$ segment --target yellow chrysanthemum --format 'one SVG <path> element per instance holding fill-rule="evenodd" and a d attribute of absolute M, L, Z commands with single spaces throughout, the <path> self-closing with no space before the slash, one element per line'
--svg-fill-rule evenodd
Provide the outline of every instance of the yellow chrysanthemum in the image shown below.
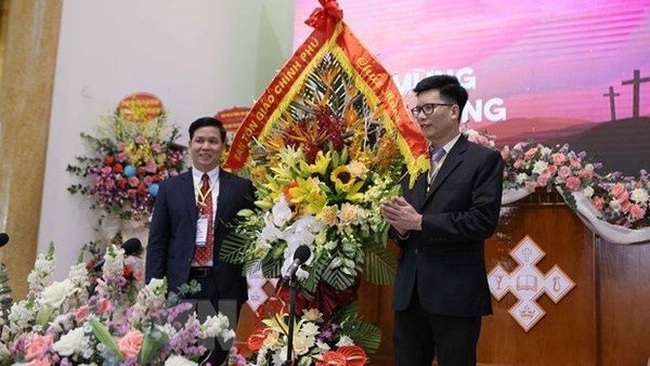
<path fill-rule="evenodd" d="M 350 173 L 353 178 L 358 178 L 364 180 L 366 179 L 368 171 L 368 169 L 365 164 L 359 161 L 355 160 L 352 160 L 347 166 Z"/>
<path fill-rule="evenodd" d="M 357 206 L 347 203 L 341 205 L 341 209 L 338 216 L 342 224 L 353 224 L 357 223 L 358 217 L 358 211 Z"/>
<path fill-rule="evenodd" d="M 297 186 L 288 190 L 291 197 L 291 202 L 295 204 L 302 204 L 306 213 L 314 215 L 320 212 L 326 203 L 327 195 L 321 188 L 317 180 L 310 178 L 304 180 L 299 178 L 297 180 Z"/>
<path fill-rule="evenodd" d="M 262 167 L 257 166 L 253 168 L 252 167 L 250 174 L 251 180 L 254 182 L 261 182 L 267 179 L 267 173 L 266 169 Z"/>

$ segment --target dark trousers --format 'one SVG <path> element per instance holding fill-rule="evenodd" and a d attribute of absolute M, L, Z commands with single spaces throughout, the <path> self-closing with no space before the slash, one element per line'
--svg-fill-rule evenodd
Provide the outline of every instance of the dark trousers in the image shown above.
<path fill-rule="evenodd" d="M 231 328 L 236 330 L 237 324 L 237 319 L 241 305 L 233 300 L 221 301 L 215 277 L 211 271 L 209 275 L 194 276 L 190 274 L 189 281 L 196 280 L 201 286 L 201 290 L 194 294 L 190 294 L 184 297 L 194 304 L 194 308 L 197 313 L 198 318 L 202 323 L 209 316 L 214 316 L 218 311 L 224 315 L 228 316 Z M 209 341 L 205 344 L 210 353 L 207 356 L 207 361 L 213 366 L 218 366 L 223 364 L 227 360 L 232 343 L 232 340 L 225 344 L 217 338 Z"/>
<path fill-rule="evenodd" d="M 481 322 L 481 317 L 459 317 L 435 315 L 427 313 L 421 306 L 418 297 L 416 287 L 409 307 L 403 311 L 396 311 L 394 315 L 394 329 L 393 333 L 394 351 L 394 366 L 430 366 L 436 355 L 439 366 L 476 366 L 476 348 L 480 332 Z"/>

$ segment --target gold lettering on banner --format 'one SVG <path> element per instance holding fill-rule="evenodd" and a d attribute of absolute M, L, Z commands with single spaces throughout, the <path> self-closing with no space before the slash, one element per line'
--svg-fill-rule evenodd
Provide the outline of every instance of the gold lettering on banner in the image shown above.
<path fill-rule="evenodd" d="M 306 47 L 301 51 L 300 56 L 299 56 L 302 61 L 305 62 L 309 61 L 317 49 L 320 45 L 320 42 L 318 38 L 312 36 L 311 38 L 306 41 Z"/>
<path fill-rule="evenodd" d="M 255 133 L 259 125 L 257 121 L 251 119 L 251 123 L 247 124 L 243 131 L 244 141 L 249 141 L 250 139 Z M 238 159 L 243 159 L 245 154 L 245 150 L 247 150 L 247 144 L 238 144 L 236 150 L 230 152 Z"/>
<path fill-rule="evenodd" d="M 393 119 L 398 116 L 398 100 L 395 95 L 393 91 L 394 90 L 387 90 L 384 95 L 385 96 L 386 104 L 388 105 L 389 115 L 392 119 Z"/>
<path fill-rule="evenodd" d="M 359 73 L 363 76 L 365 76 L 365 78 L 369 84 L 373 84 L 373 88 L 376 90 L 381 88 L 382 84 L 381 80 L 381 76 L 374 72 L 373 68 L 370 61 L 365 57 L 360 57 L 355 60 L 355 64 L 360 68 Z"/>
<path fill-rule="evenodd" d="M 274 95 L 281 95 L 285 93 L 285 89 L 291 85 L 294 78 L 299 74 L 302 69 L 302 64 L 298 59 L 294 59 L 291 65 L 281 76 L 277 83 L 273 88 Z"/>

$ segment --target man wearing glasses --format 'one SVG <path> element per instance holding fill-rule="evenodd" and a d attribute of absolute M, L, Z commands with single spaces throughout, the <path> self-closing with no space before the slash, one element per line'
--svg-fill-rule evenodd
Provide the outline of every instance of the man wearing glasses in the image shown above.
<path fill-rule="evenodd" d="M 408 186 L 409 179 L 404 179 L 402 185 L 403 196 L 381 203 L 382 216 L 391 226 L 391 235 L 400 247 L 399 265 L 394 288 L 394 349 L 395 365 L 430 366 L 435 356 L 440 366 L 476 365 L 476 347 L 479 336 L 482 316 L 493 313 L 484 260 L 484 240 L 492 235 L 496 228 L 500 211 L 503 176 L 503 162 L 499 153 L 470 142 L 459 133 L 459 124 L 468 95 L 455 76 L 437 75 L 422 79 L 414 89 L 418 104 L 410 110 L 424 136 L 430 142 L 431 170 L 419 177 L 411 190 Z"/>

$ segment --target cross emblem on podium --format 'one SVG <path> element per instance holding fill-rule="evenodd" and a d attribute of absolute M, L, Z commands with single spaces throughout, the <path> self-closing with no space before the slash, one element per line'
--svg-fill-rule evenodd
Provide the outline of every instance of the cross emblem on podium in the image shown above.
<path fill-rule="evenodd" d="M 527 332 L 547 313 L 537 304 L 536 300 L 545 293 L 556 304 L 569 292 L 573 289 L 575 283 L 555 264 L 547 274 L 543 274 L 535 265 L 546 255 L 541 249 L 530 237 L 526 235 L 510 252 L 510 256 L 519 264 L 510 274 L 499 264 L 488 273 L 488 281 L 491 293 L 497 300 L 501 300 L 508 292 L 512 293 L 518 300 L 508 311 L 517 323 Z"/>

